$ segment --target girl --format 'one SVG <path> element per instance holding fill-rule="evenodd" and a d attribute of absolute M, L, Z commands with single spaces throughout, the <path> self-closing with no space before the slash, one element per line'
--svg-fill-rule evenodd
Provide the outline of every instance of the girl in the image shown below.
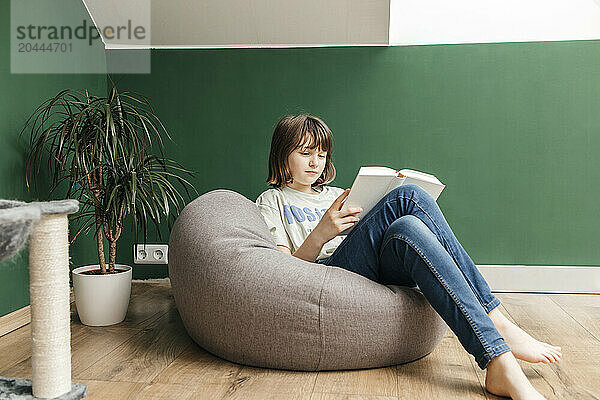
<path fill-rule="evenodd" d="M 455 334 L 465 349 L 474 356 L 480 368 L 486 370 L 485 387 L 491 393 L 516 399 L 545 399 L 529 382 L 515 358 L 534 363 L 551 363 L 561 359 L 560 347 L 537 341 L 506 318 L 498 308 L 500 301 L 492 294 L 488 285 L 469 256 L 457 240 L 434 199 L 418 185 L 410 184 L 398 187 L 385 196 L 359 221 L 360 208 L 342 209 L 343 202 L 350 191 L 328 185 L 336 176 L 332 155 L 332 133 L 320 118 L 309 115 L 285 116 L 277 125 L 273 134 L 269 158 L 268 184 L 273 186 L 258 197 L 256 202 L 279 249 L 283 252 L 310 262 L 341 267 L 383 284 L 394 284 L 418 288 Z M 355 226 L 346 237 L 337 235 L 350 226 Z"/>

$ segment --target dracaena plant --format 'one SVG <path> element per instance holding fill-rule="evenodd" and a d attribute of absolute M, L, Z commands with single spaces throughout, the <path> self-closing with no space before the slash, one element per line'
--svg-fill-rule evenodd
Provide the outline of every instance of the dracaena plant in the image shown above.
<path fill-rule="evenodd" d="M 114 85 L 105 98 L 89 94 L 87 90 L 81 91 L 66 89 L 41 104 L 27 120 L 20 136 L 30 132 L 26 158 L 26 183 L 28 188 L 33 177 L 38 176 L 41 166 L 47 162 L 50 179 L 49 197 L 58 188 L 68 183 L 66 197 L 80 200 L 80 212 L 72 216 L 71 220 L 82 219 L 81 226 L 72 238 L 71 244 L 83 230 L 87 234 L 93 226 L 101 274 L 114 273 L 117 244 L 127 215 L 132 214 L 131 226 L 137 243 L 139 229 L 143 230 L 144 240 L 146 244 L 148 223 L 152 221 L 162 241 L 159 225 L 164 216 L 171 230 L 171 216 L 176 217 L 185 201 L 173 183 L 181 185 L 190 199 L 189 186 L 197 193 L 192 184 L 181 176 L 194 174 L 175 161 L 165 158 L 164 151 L 163 135 L 172 140 L 164 126 L 156 115 L 147 97 L 132 91 L 118 91 Z M 103 237 L 109 244 L 108 268 L 107 272 Z"/>

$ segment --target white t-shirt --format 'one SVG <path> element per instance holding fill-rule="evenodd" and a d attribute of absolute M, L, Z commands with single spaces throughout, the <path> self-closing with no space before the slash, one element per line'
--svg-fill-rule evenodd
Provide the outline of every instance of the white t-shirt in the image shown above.
<path fill-rule="evenodd" d="M 314 188 L 321 193 L 308 194 L 285 186 L 278 188 L 272 188 L 265 191 L 257 198 L 256 203 L 277 245 L 287 246 L 293 254 L 296 251 L 320 221 L 323 215 L 340 195 L 345 191 L 341 188 L 326 185 Z M 316 260 L 329 257 L 346 236 L 337 236 L 324 244 Z"/>

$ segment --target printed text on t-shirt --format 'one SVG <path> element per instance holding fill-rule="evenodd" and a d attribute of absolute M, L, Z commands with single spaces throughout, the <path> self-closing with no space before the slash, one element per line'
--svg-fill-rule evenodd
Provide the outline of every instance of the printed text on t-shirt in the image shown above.
<path fill-rule="evenodd" d="M 284 212 L 286 220 L 288 224 L 293 224 L 295 219 L 298 222 L 303 222 L 306 220 L 311 221 L 311 222 L 322 218 L 322 213 L 326 213 L 327 209 L 323 209 L 319 210 L 316 207 L 313 214 L 313 209 L 306 207 L 302 208 L 302 209 L 294 205 L 289 206 L 284 204 Z"/>

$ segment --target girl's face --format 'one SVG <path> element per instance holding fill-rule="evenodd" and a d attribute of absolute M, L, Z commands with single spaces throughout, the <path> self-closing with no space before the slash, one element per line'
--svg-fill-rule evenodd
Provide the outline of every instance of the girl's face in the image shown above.
<path fill-rule="evenodd" d="M 321 175 L 325 168 L 327 156 L 327 152 L 320 149 L 308 149 L 306 145 L 304 145 L 294 150 L 288 157 L 288 165 L 291 171 L 293 179 L 291 186 L 295 186 L 296 189 L 306 188 L 310 189 L 310 187 Z"/>

